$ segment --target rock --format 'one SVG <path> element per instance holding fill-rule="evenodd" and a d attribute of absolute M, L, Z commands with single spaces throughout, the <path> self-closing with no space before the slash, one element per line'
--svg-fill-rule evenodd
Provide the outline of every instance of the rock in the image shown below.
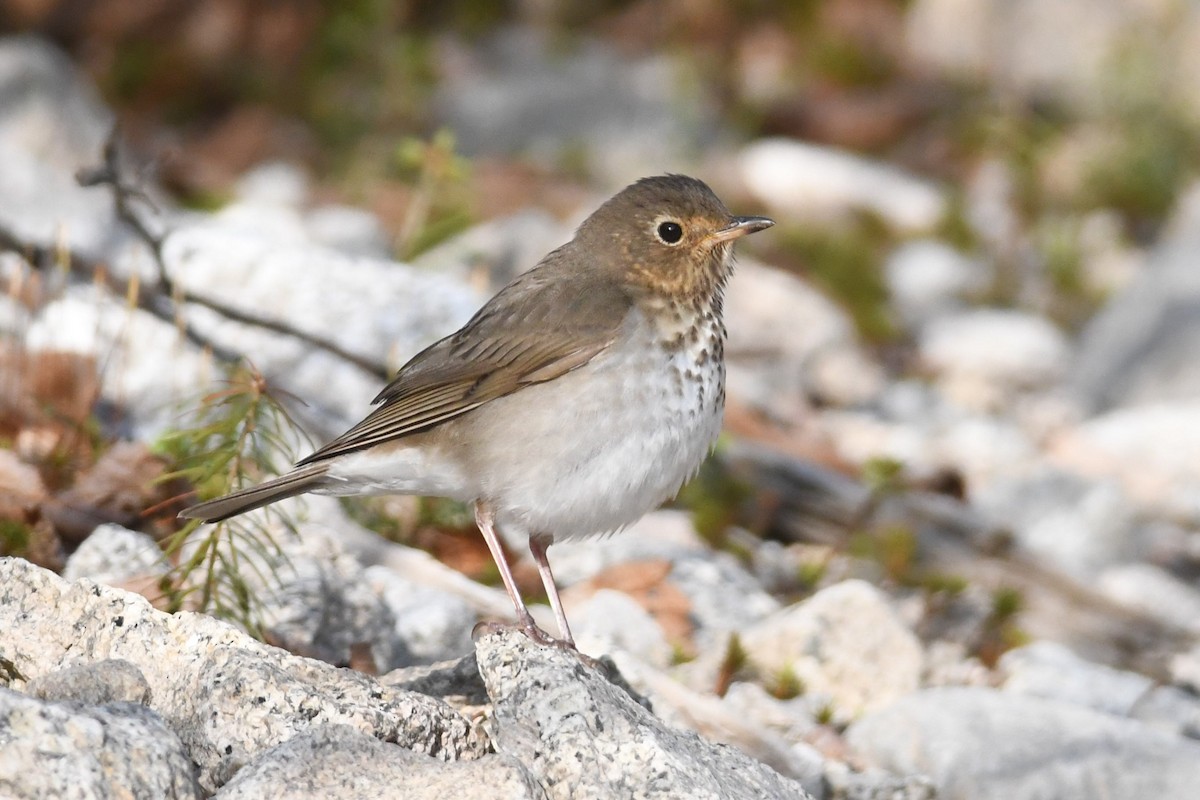
<path fill-rule="evenodd" d="M 307 200 L 309 192 L 309 178 L 302 169 L 289 163 L 276 161 L 258 165 L 248 170 L 238 178 L 235 188 L 235 192 L 238 202 L 263 206 L 277 206 L 290 209 L 299 209 Z"/>
<path fill-rule="evenodd" d="M 191 762 L 179 738 L 158 714 L 133 703 L 91 706 L 41 701 L 0 687 L 0 731 L 4 732 L 0 756 L 0 795 L 13 798 L 90 797 L 200 798 L 204 796 L 194 778 Z"/>
<path fill-rule="evenodd" d="M 243 543 L 238 563 L 247 592 L 260 602 L 257 611 L 268 640 L 293 652 L 340 666 L 350 664 L 355 647 L 369 646 L 371 665 L 377 671 L 386 671 L 413 663 L 404 641 L 397 634 L 397 624 L 389 606 L 365 579 L 362 566 L 342 548 L 335 534 L 322 526 L 303 521 L 297 524 L 297 535 L 288 534 L 272 518 L 268 525 L 279 551 L 279 561 L 272 563 L 273 553 L 269 544 L 260 551 Z M 189 540 L 189 548 L 196 545 L 211 529 L 201 528 Z"/>
<path fill-rule="evenodd" d="M 1049 443 L 1048 454 L 1051 464 L 1095 478 L 1115 478 L 1130 496 L 1159 515 L 1184 520 L 1200 521 L 1200 463 L 1192 455 L 1200 450 L 1200 401 L 1193 400 L 1159 403 L 1116 410 L 1085 421 L 1062 432 Z"/>
<path fill-rule="evenodd" d="M 670 578 L 691 601 L 691 616 L 696 626 L 695 636 L 698 648 L 702 650 L 724 647 L 730 632 L 742 631 L 773 614 L 779 613 L 779 601 L 767 594 L 755 578 L 730 553 L 710 553 L 677 560 L 671 571 Z"/>
<path fill-rule="evenodd" d="M 442 699 L 456 708 L 485 706 L 490 703 L 479 672 L 474 650 L 468 654 L 458 659 L 430 665 L 421 665 L 398 669 L 381 676 L 379 680 L 385 685 L 399 690 L 418 693 Z"/>
<path fill-rule="evenodd" d="M 635 659 L 627 653 L 617 651 L 612 659 L 639 692 L 644 692 L 657 718 L 670 727 L 695 731 L 708 740 L 735 747 L 787 777 L 799 781 L 805 790 L 820 796 L 826 762 L 820 754 L 799 740 L 800 731 L 810 719 L 794 708 L 778 709 L 778 702 L 753 685 L 738 698 L 718 698 L 708 691 L 695 691 L 684 686 L 676 678 Z M 742 697 L 756 689 L 765 700 L 761 703 L 752 701 L 741 702 Z M 777 707 L 764 709 L 764 704 L 775 701 Z M 779 720 L 784 716 L 790 717 L 785 723 Z"/>
<path fill-rule="evenodd" d="M 1156 686 L 1145 693 L 1131 709 L 1130 716 L 1158 730 L 1186 737 L 1193 740 L 1200 740 L 1200 698 L 1196 694 L 1174 686 Z"/>
<path fill-rule="evenodd" d="M 95 92 L 63 52 L 43 40 L 30 36 L 0 37 L 0 162 L 6 166 L 0 173 L 0 195 L 7 200 L 0 206 L 0 227 L 8 228 L 20 239 L 46 246 L 62 245 L 94 258 L 112 257 L 129 238 L 115 221 L 111 198 L 105 190 L 83 188 L 74 180 L 77 169 L 98 165 L 114 116 L 100 104 Z"/>
<path fill-rule="evenodd" d="M 149 706 L 152 692 L 149 685 L 141 671 L 133 663 L 119 659 L 111 659 L 67 667 L 35 677 L 29 681 L 25 689 L 27 694 L 44 700 L 63 701 L 96 706 L 117 703 L 132 703 Z"/>
<path fill-rule="evenodd" d="M 587 600 L 571 605 L 569 619 L 574 637 L 581 652 L 593 655 L 611 654 L 614 650 L 623 650 L 648 663 L 664 668 L 673 654 L 663 628 L 647 610 L 633 598 L 621 591 L 601 588 L 595 591 Z"/>
<path fill-rule="evenodd" d="M 690 556 L 709 552 L 708 545 L 697 535 L 688 512 L 673 510 L 660 510 L 648 514 L 612 537 L 582 541 L 565 541 L 554 544 L 550 552 L 554 573 L 561 587 L 565 587 L 590 579 L 615 565 L 638 561 L 663 560 L 673 561 Z"/>
<path fill-rule="evenodd" d="M 1143 554 L 1140 550 L 1144 537 L 1138 535 L 1136 510 L 1115 480 L 1095 480 L 1054 468 L 1042 467 L 1019 477 L 1002 478 L 973 492 L 974 504 L 998 523 L 1009 527 L 1023 548 L 1076 578 L 1090 581 L 1104 568 Z"/>
<path fill-rule="evenodd" d="M 669 729 L 593 667 L 584 664 L 577 654 L 558 648 L 538 646 L 518 631 L 502 630 L 484 632 L 475 639 L 479 669 L 493 703 L 494 742 L 497 752 L 521 762 L 545 789 L 547 798 L 600 798 L 634 796 L 645 798 L 721 798 L 725 800 L 809 797 L 800 786 L 733 748 L 708 743 L 693 733 Z"/>
<path fill-rule="evenodd" d="M 864 581 L 849 580 L 821 590 L 806 600 L 783 609 L 744 630 L 741 639 L 752 663 L 767 674 L 776 675 L 790 669 L 803 685 L 805 693 L 828 699 L 835 720 L 848 720 L 884 706 L 917 689 L 922 669 L 922 648 L 916 637 L 900 620 L 880 591 Z"/>
<path fill-rule="evenodd" d="M 1109 411 L 1119 407 L 1167 403 L 1185 404 L 1200 395 L 1200 366 L 1194 356 L 1200 346 L 1200 274 L 1194 267 L 1200 255 L 1200 184 L 1194 184 L 1181 199 L 1175 221 L 1142 272 L 1087 323 L 1080 337 L 1077 356 L 1072 362 L 1069 381 L 1080 402 L 1093 411 Z"/>
<path fill-rule="evenodd" d="M 818 221 L 847 216 L 856 211 L 870 211 L 899 232 L 916 233 L 929 231 L 939 223 L 947 207 L 941 191 L 932 184 L 906 174 L 898 169 L 833 148 L 780 138 L 759 140 L 745 148 L 739 157 L 741 176 L 748 190 L 773 213 L 781 224 Z"/>
<path fill-rule="evenodd" d="M 985 289 L 990 277 L 984 265 L 964 255 L 949 245 L 935 239 L 926 238 L 907 241 L 890 253 L 884 265 L 884 273 L 892 304 L 909 325 L 914 325 L 960 306 L 968 296 Z"/>
<path fill-rule="evenodd" d="M 384 740 L 447 760 L 479 756 L 484 749 L 464 719 L 443 703 L 424 696 L 389 689 L 369 677 L 296 656 L 259 643 L 226 624 L 201 615 L 184 613 L 172 616 L 156 610 L 141 596 L 83 581 L 71 584 L 20 559 L 0 558 L 0 630 L 5 631 L 4 657 L 23 675 L 34 678 L 66 666 L 112 659 L 128 660 L 142 672 L 151 690 L 150 708 L 168 721 L 199 769 L 199 780 L 205 791 L 213 792 L 262 751 L 324 724 L 346 724 Z"/>
<path fill-rule="evenodd" d="M 476 611 L 462 598 L 447 591 L 413 582 L 382 566 L 371 566 L 364 571 L 361 578 L 383 601 L 393 618 L 395 636 L 403 645 L 411 664 L 430 664 L 459 657 L 472 651 L 470 631 L 479 618 Z"/>
<path fill-rule="evenodd" d="M 382 260 L 389 258 L 392 249 L 387 234 L 378 218 L 370 211 L 346 205 L 327 205 L 316 208 L 305 215 L 305 227 L 312 239 L 319 244 L 348 256 Z"/>
<path fill-rule="evenodd" d="M 933 782 L 923 775 L 907 775 L 899 776 L 877 769 L 854 771 L 844 764 L 832 762 L 824 778 L 828 789 L 825 795 L 826 800 L 935 800 L 939 796 Z"/>
<path fill-rule="evenodd" d="M 353 257 L 316 245 L 308 235 L 299 212 L 287 208 L 243 205 L 229 207 L 216 214 L 175 227 L 164 244 L 164 257 L 172 277 L 188 291 L 251 314 L 262 315 L 328 341 L 357 356 L 396 367 L 435 340 L 453 331 L 473 314 L 481 300 L 480 295 L 451 278 L 419 271 L 392 261 Z M 310 407 L 305 413 L 322 429 L 336 433 L 362 418 L 380 387 L 379 378 L 305 341 L 227 319 L 206 308 L 188 307 L 185 318 L 214 342 L 246 354 L 261 372 L 282 387 L 303 398 Z"/>
<path fill-rule="evenodd" d="M 986 397 L 995 392 L 1002 397 L 1015 390 L 1043 387 L 1054 383 L 1066 372 L 1070 351 L 1064 336 L 1046 320 L 1038 316 L 1015 310 L 975 309 L 936 318 L 925 327 L 920 336 L 919 355 L 923 363 L 947 382 L 971 385 L 982 384 Z"/>
<path fill-rule="evenodd" d="M 1200 694 L 1200 644 L 1196 644 L 1189 650 L 1175 655 L 1170 662 L 1170 671 L 1172 682 L 1196 694 Z"/>
<path fill-rule="evenodd" d="M 1145 676 L 1089 662 L 1077 656 L 1063 645 L 1047 641 L 1041 641 L 1009 651 L 1001 657 L 998 666 L 1004 677 L 1003 687 L 1006 691 L 1060 701 L 1118 716 L 1129 716 L 1135 706 L 1153 686 L 1154 682 Z"/>
<path fill-rule="evenodd" d="M 497 291 L 523 272 L 533 267 L 546 254 L 570 240 L 573 235 L 573 227 L 562 222 L 546 211 L 538 209 L 527 209 L 509 216 L 484 222 L 420 254 L 412 263 L 414 269 L 455 277 L 466 283 L 482 272 L 490 289 Z"/>
<path fill-rule="evenodd" d="M 743 257 L 726 291 L 725 311 L 729 334 L 726 350 L 729 394 L 779 419 L 794 420 L 808 407 L 808 394 L 818 395 L 823 401 L 847 405 L 864 401 L 883 387 L 882 371 L 862 351 L 853 324 L 846 313 L 800 278 L 772 268 Z"/>
<path fill-rule="evenodd" d="M 905 696 L 891 706 L 863 717 L 847 730 L 847 741 L 867 764 L 901 774 L 924 774 L 933 779 L 941 800 L 1099 797 L 1118 798 L 1183 798 L 1193 796 L 1200 783 L 1200 744 L 1156 731 L 1143 724 L 1068 704 L 981 688 L 946 688 L 928 690 Z"/>
<path fill-rule="evenodd" d="M 118 405 L 126 413 L 131 434 L 140 440 L 151 440 L 166 430 L 179 424 L 177 409 L 195 401 L 195 393 L 202 387 L 210 386 L 214 376 L 212 362 L 186 341 L 175 325 L 138 309 L 131 309 L 123 298 L 115 297 L 97 286 L 71 286 L 40 311 L 27 331 L 26 346 L 32 350 L 58 350 L 104 358 L 106 366 L 102 373 L 102 395 Z"/>
<path fill-rule="evenodd" d="M 103 584 L 118 585 L 134 578 L 155 577 L 164 575 L 171 567 L 158 543 L 147 534 L 136 532 L 115 524 L 106 524 L 98 527 L 89 535 L 68 559 L 62 574 L 65 580 L 74 581 L 86 577 Z"/>
<path fill-rule="evenodd" d="M 486 797 L 498 800 L 535 800 L 546 795 L 520 764 L 505 756 L 489 755 L 473 761 L 450 763 L 379 740 L 356 729 L 342 725 L 328 725 L 298 735 L 262 753 L 213 796 L 217 800 L 305 800 L 316 797 L 393 798 L 402 797 L 406 800 L 432 800 L 449 797 Z"/>
<path fill-rule="evenodd" d="M 1200 592 L 1191 584 L 1176 578 L 1161 568 L 1148 563 L 1135 563 L 1110 568 L 1100 575 L 1097 584 L 1100 592 L 1124 606 L 1137 610 L 1180 630 L 1195 634 L 1200 633 Z"/>
<path fill-rule="evenodd" d="M 458 146 L 468 155 L 523 155 L 559 165 L 566 159 L 582 160 L 588 172 L 618 186 L 645 175 L 681 170 L 687 164 L 686 155 L 714 135 L 710 103 L 695 84 L 679 80 L 678 65 L 666 56 L 631 57 L 602 41 L 580 36 L 566 49 L 547 32 L 531 27 L 509 27 L 474 41 L 469 48 L 447 39 L 439 50 L 439 80 L 433 103 L 435 126 L 444 126 L 455 132 Z"/>
<path fill-rule="evenodd" d="M 962 80 L 982 81 L 1022 97 L 1026 102 L 1060 100 L 1093 110 L 1112 94 L 1111 83 L 1121 57 L 1154 47 L 1153 64 L 1173 90 L 1172 98 L 1186 98 L 1194 109 L 1200 101 L 1194 44 L 1200 32 L 1200 20 L 1191 6 L 1176 10 L 1168 5 L 1127 3 L 1116 0 L 1064 0 L 1053 4 L 1031 0 L 920 0 L 908 6 L 906 32 L 907 52 L 917 63 Z"/>

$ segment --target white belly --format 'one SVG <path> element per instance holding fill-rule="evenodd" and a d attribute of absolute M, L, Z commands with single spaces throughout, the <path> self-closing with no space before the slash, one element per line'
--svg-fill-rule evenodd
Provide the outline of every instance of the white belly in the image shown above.
<path fill-rule="evenodd" d="M 492 402 L 471 415 L 472 426 L 489 434 L 477 437 L 469 468 L 482 482 L 482 496 L 494 505 L 498 526 L 509 534 L 546 534 L 558 541 L 613 531 L 634 521 L 674 495 L 703 462 L 720 431 L 723 406 L 721 367 L 711 358 L 702 371 L 696 368 L 695 353 L 685 348 L 671 352 L 656 346 L 620 358 L 605 353 L 580 370 Z"/>

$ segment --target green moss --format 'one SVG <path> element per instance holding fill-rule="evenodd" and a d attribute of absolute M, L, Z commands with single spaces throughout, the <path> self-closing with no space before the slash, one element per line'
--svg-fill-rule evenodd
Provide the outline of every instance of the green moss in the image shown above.
<path fill-rule="evenodd" d="M 858 532 L 851 536 L 848 545 L 848 553 L 855 557 L 876 563 L 890 579 L 901 585 L 915 585 L 918 579 L 916 573 L 918 546 L 918 537 L 909 527 L 897 524 L 866 532 Z"/>
<path fill-rule="evenodd" d="M 1019 613 L 1024 607 L 1024 600 L 1023 595 L 1018 589 L 1010 587 L 1001 587 L 993 592 L 992 601 L 991 618 L 999 623 L 1009 621 Z"/>
<path fill-rule="evenodd" d="M 875 218 L 864 215 L 849 223 L 817 226 L 789 226 L 778 234 L 777 239 L 788 254 L 798 259 L 804 273 L 847 311 L 861 334 L 868 340 L 878 342 L 893 339 L 899 333 L 889 307 L 889 295 L 882 273 L 882 264 L 885 253 L 894 242 Z"/>
<path fill-rule="evenodd" d="M 828 567 L 826 562 L 814 560 L 801 563 L 797 568 L 796 577 L 797 584 L 803 591 L 808 592 L 814 591 L 819 586 L 827 571 Z"/>
<path fill-rule="evenodd" d="M 774 677 L 768 689 L 771 695 L 782 700 L 792 699 L 805 693 L 806 687 L 803 680 L 797 675 L 791 664 L 783 667 Z"/>
<path fill-rule="evenodd" d="M 677 499 L 677 503 L 690 511 L 694 527 L 702 538 L 714 547 L 725 549 L 729 544 L 726 534 L 730 526 L 737 522 L 745 503 L 753 496 L 753 488 L 730 473 L 718 458 L 710 458 L 702 465 L 695 478 L 683 487 Z"/>
<path fill-rule="evenodd" d="M 21 556 L 26 552 L 32 539 L 32 531 L 28 525 L 19 521 L 7 519 L 0 519 L 0 555 Z"/>

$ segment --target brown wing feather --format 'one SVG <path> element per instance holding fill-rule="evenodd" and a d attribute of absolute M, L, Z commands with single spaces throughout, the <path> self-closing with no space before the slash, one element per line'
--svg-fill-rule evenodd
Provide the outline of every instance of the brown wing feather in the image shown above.
<path fill-rule="evenodd" d="M 358 424 L 298 464 L 302 465 L 353 452 L 434 427 L 525 386 L 554 379 L 587 363 L 613 342 L 632 303 L 619 289 L 581 270 L 564 271 L 558 261 L 564 255 L 561 249 L 502 290 L 459 331 L 431 346 L 410 360 L 374 400 L 382 404 Z"/>

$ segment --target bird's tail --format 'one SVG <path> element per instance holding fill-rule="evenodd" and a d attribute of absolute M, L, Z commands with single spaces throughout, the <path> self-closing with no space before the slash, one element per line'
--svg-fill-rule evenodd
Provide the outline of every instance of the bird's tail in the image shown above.
<path fill-rule="evenodd" d="M 217 522 L 298 494 L 316 489 L 323 484 L 327 468 L 327 464 L 312 464 L 295 470 L 282 476 L 255 486 L 209 501 L 197 504 L 181 511 L 178 516 L 182 518 L 197 519 L 207 522 Z"/>

